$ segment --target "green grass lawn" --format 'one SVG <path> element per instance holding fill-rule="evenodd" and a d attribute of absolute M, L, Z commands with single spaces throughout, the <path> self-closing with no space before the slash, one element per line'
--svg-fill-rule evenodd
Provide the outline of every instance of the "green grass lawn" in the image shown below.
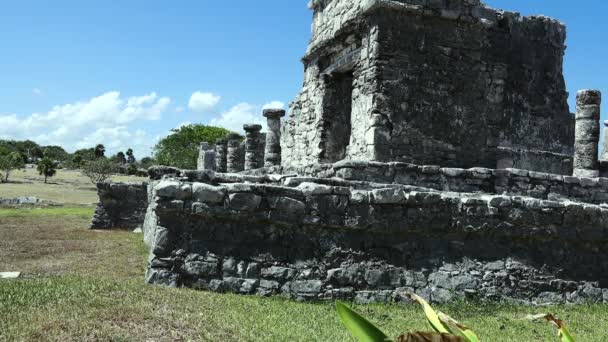
<path fill-rule="evenodd" d="M 332 303 L 304 304 L 277 298 L 264 298 L 202 292 L 185 289 L 174 289 L 144 285 L 143 280 L 146 254 L 141 235 L 122 231 L 100 232 L 87 230 L 93 210 L 88 207 L 25 210 L 0 209 L 0 271 L 22 271 L 22 279 L 0 281 L 0 341 L 24 341 L 37 340 L 60 341 L 335 341 L 352 341 L 336 316 Z M 522 319 L 527 314 L 552 311 L 565 320 L 579 341 L 608 341 L 608 306 L 595 305 L 534 308 L 526 306 L 464 302 L 438 308 L 474 328 L 483 341 L 557 341 L 555 330 L 546 323 L 529 322 Z M 415 305 L 372 305 L 354 307 L 393 337 L 408 331 L 429 330 L 421 310 Z"/>
<path fill-rule="evenodd" d="M 12 198 L 24 196 L 33 196 L 44 200 L 73 205 L 89 205 L 98 202 L 96 187 L 91 183 L 89 179 L 76 170 L 58 170 L 56 176 L 49 178 L 47 184 L 44 183 L 44 177 L 40 176 L 35 169 L 24 169 L 22 170 L 16 170 L 12 172 L 8 183 L 0 183 L 0 198 Z M 116 175 L 112 177 L 112 181 L 129 182 L 136 182 L 147 181 L 147 178 L 128 176 Z"/>

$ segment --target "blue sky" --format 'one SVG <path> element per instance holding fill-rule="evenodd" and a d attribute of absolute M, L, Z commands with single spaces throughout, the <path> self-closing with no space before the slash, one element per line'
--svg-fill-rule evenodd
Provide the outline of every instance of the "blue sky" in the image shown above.
<path fill-rule="evenodd" d="M 59 0 L 52 1 L 6 0 L 0 3 L 0 138 L 30 138 L 45 144 L 61 144 L 72 150 L 103 142 L 111 153 L 133 147 L 140 157 L 147 155 L 157 139 L 183 123 L 212 123 L 237 128 L 245 121 L 260 120 L 262 106 L 286 104 L 294 98 L 302 84 L 302 66 L 300 61 L 310 37 L 311 12 L 306 8 L 307 0 L 162 1 L 158 0 L 89 1 Z M 597 88 L 607 93 L 608 75 L 606 67 L 608 23 L 603 14 L 608 13 L 608 1 L 585 0 L 583 5 L 563 0 L 487 0 L 488 5 L 529 14 L 543 14 L 558 18 L 568 25 L 568 46 L 565 68 L 567 86 L 572 98 L 578 88 Z M 603 115 L 608 115 L 608 108 L 604 107 Z"/>

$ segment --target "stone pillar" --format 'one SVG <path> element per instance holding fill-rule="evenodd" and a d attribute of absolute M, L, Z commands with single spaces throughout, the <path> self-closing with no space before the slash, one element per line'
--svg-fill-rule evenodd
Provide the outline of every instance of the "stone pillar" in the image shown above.
<path fill-rule="evenodd" d="M 582 90 L 577 93 L 576 123 L 575 134 L 574 174 L 573 176 L 594 178 L 599 176 L 598 154 L 600 129 L 600 115 L 601 93 L 596 90 Z"/>
<path fill-rule="evenodd" d="M 604 121 L 604 131 L 603 135 L 604 137 L 603 146 L 601 154 L 600 160 L 607 161 L 608 161 L 608 121 Z"/>
<path fill-rule="evenodd" d="M 243 127 L 246 133 L 245 158 L 245 170 L 251 170 L 255 169 L 260 168 L 263 162 L 262 157 L 259 152 L 260 137 L 260 133 L 262 126 L 258 124 L 245 124 Z"/>
<path fill-rule="evenodd" d="M 240 172 L 244 170 L 244 161 L 240 148 L 242 138 L 239 134 L 235 133 L 230 133 L 227 137 L 227 172 L 233 173 Z"/>
<path fill-rule="evenodd" d="M 219 172 L 223 173 L 227 172 L 227 140 L 222 138 L 223 139 L 218 139 L 216 142 L 216 171 Z"/>
<path fill-rule="evenodd" d="M 210 144 L 206 142 L 202 142 L 200 145 L 197 169 L 200 170 L 211 170 L 216 171 L 216 153 L 213 148 Z"/>
<path fill-rule="evenodd" d="M 281 164 L 281 146 L 280 142 L 281 138 L 281 118 L 285 116 L 285 110 L 279 109 L 265 109 L 263 112 L 263 116 L 267 118 L 268 131 L 266 137 L 265 162 L 265 167 L 280 166 Z"/>

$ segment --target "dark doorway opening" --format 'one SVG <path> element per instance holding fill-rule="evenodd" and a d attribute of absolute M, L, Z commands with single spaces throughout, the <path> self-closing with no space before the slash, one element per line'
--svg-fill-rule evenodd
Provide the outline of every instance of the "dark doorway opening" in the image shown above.
<path fill-rule="evenodd" d="M 342 160 L 346 157 L 346 152 L 350 142 L 352 125 L 351 120 L 353 93 L 353 82 L 354 76 L 352 71 L 342 73 L 337 73 L 326 76 L 326 91 L 324 99 L 324 119 L 323 123 L 324 133 L 323 140 L 324 142 L 322 160 L 326 162 L 336 162 Z"/>

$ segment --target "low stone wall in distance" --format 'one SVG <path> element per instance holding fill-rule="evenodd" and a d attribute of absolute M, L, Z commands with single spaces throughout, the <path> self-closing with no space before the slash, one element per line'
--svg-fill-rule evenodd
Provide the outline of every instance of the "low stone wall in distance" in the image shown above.
<path fill-rule="evenodd" d="M 128 229 L 134 229 L 142 226 L 148 204 L 148 187 L 146 182 L 139 183 L 99 183 L 97 186 L 99 199 L 91 225 L 91 229 L 109 229 L 113 228 Z"/>
<path fill-rule="evenodd" d="M 174 178 L 166 176 L 151 189 L 151 220 L 147 220 L 151 251 L 146 278 L 148 283 L 245 294 L 280 295 L 299 300 L 352 299 L 361 303 L 396 300 L 401 290 L 415 291 L 436 302 L 445 302 L 456 298 L 509 299 L 529 303 L 608 302 L 608 255 L 604 252 L 608 247 L 608 208 L 589 204 L 543 200 L 530 197 L 427 191 L 405 185 L 386 185 L 350 182 L 350 186 L 330 185 L 348 181 L 325 179 L 281 179 L 274 176 L 249 177 L 250 183 L 229 183 L 229 176 L 202 172 L 190 172 Z M 339 171 L 347 178 L 351 178 L 346 167 Z"/>

